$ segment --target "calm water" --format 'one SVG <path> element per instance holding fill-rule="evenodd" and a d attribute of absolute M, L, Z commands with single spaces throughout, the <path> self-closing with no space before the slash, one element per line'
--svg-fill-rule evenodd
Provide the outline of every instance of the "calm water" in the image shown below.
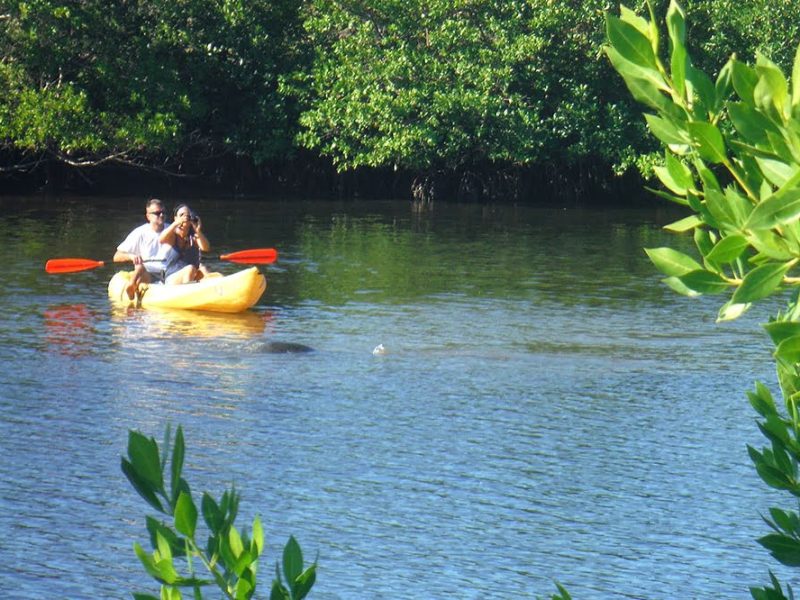
<path fill-rule="evenodd" d="M 437 206 L 433 213 L 413 214 L 407 203 L 339 204 L 196 201 L 216 252 L 264 246 L 278 247 L 281 260 L 267 269 L 268 291 L 253 312 L 230 317 L 113 310 L 104 294 L 113 266 L 67 276 L 47 276 L 42 269 L 46 258 L 73 255 L 106 260 L 143 211 L 142 198 L 65 201 L 1 200 L 0 300 L 0 587 L 16 598 L 128 598 L 133 591 L 156 593 L 131 549 L 134 541 L 146 542 L 144 518 L 149 512 L 118 469 L 130 428 L 161 438 L 166 423 L 183 424 L 187 440 L 186 475 L 197 495 L 206 490 L 217 496 L 233 482 L 242 493 L 240 526 L 261 514 L 269 543 L 261 580 L 264 599 L 275 559 L 290 533 L 298 538 L 309 561 L 319 554 L 319 574 L 312 598 L 515 598 L 551 594 L 558 579 L 578 598 L 749 598 L 748 586 L 765 584 L 769 568 L 792 580 L 753 540 L 767 532 L 758 512 L 792 503 L 763 488 L 750 465 L 744 444 L 762 445 L 744 392 L 758 378 L 775 387 L 768 346 L 758 326 L 768 312 L 726 326 L 713 323 L 719 299 L 683 300 L 664 289 L 640 248 L 673 243 L 659 228 L 674 216 L 650 210 L 623 212 Z M 315 347 L 310 355 L 279 355 L 263 352 L 269 341 L 290 341 Z M 372 356 L 378 343 L 386 347 L 386 356 Z"/>

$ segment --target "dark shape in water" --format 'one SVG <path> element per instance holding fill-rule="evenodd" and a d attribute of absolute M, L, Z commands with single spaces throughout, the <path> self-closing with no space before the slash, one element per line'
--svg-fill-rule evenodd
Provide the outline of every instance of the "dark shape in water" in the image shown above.
<path fill-rule="evenodd" d="M 313 352 L 314 348 L 300 343 L 276 341 L 272 341 L 264 343 L 257 349 L 261 352 L 275 354 L 287 354 L 306 353 Z"/>

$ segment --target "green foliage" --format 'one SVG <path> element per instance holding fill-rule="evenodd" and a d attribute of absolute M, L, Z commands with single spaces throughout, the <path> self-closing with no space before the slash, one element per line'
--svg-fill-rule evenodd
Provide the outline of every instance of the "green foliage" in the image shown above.
<path fill-rule="evenodd" d="M 692 215 L 668 227 L 677 232 L 692 232 L 699 259 L 665 247 L 646 250 L 669 286 L 682 294 L 731 293 L 719 312 L 718 320 L 736 319 L 755 303 L 787 290 L 793 290 L 787 308 L 765 326 L 773 342 L 785 414 L 779 410 L 768 388 L 760 383 L 747 396 L 762 420 L 757 424 L 770 445 L 760 450 L 748 446 L 748 452 L 761 479 L 769 486 L 800 498 L 800 456 L 800 278 L 796 274 L 800 253 L 800 48 L 796 51 L 791 80 L 765 54 L 757 53 L 754 66 L 732 57 L 713 78 L 694 66 L 687 51 L 685 12 L 672 0 L 666 15 L 669 50 L 662 50 L 659 31 L 652 15 L 648 21 L 622 6 L 619 16 L 607 15 L 607 54 L 633 96 L 652 111 L 645 117 L 650 131 L 666 147 L 665 162 L 654 172 L 666 189 L 659 194 L 692 210 Z M 777 560 L 787 566 L 800 567 L 800 513 L 773 507 L 764 519 L 773 532 L 757 540 Z M 756 600 L 785 598 L 777 578 L 771 574 L 772 587 L 750 589 Z"/>
<path fill-rule="evenodd" d="M 625 140 L 631 121 L 624 102 L 616 103 L 617 94 L 609 83 L 608 67 L 597 59 L 596 49 L 600 42 L 603 2 L 593 0 L 577 4 L 542 0 L 453 2 L 443 0 L 403 2 L 380 0 L 367 5 L 318 0 L 312 1 L 304 24 L 316 52 L 311 69 L 300 73 L 286 85 L 300 97 L 305 109 L 300 118 L 300 143 L 331 157 L 340 170 L 364 166 L 398 166 L 414 169 L 451 168 L 484 162 L 526 164 L 560 159 L 572 162 L 594 156 L 617 157 L 628 147 Z"/>
<path fill-rule="evenodd" d="M 150 537 L 151 553 L 136 542 L 134 549 L 146 572 L 161 584 L 161 598 L 176 600 L 182 598 L 181 588 L 191 588 L 195 599 L 201 598 L 201 588 L 216 585 L 228 599 L 243 600 L 252 598 L 255 592 L 258 560 L 264 549 L 264 532 L 259 516 L 254 519 L 250 534 L 238 531 L 234 524 L 238 513 L 240 495 L 233 488 L 224 492 L 218 502 L 208 493 L 203 493 L 200 512 L 193 499 L 189 484 L 182 476 L 185 453 L 183 430 L 178 426 L 174 443 L 170 444 L 170 428 L 166 430 L 162 456 L 155 440 L 135 431 L 129 432 L 127 457 L 121 459 L 122 470 L 134 488 L 153 509 L 169 518 L 166 522 L 147 516 L 146 524 Z M 283 551 L 283 571 L 278 563 L 270 597 L 300 600 L 306 596 L 315 582 L 317 561 L 305 569 L 301 548 L 291 536 Z M 209 533 L 205 547 L 201 547 L 198 537 L 199 514 Z M 204 566 L 210 578 L 199 577 L 195 572 L 195 559 Z M 133 594 L 137 600 L 148 600 L 156 597 L 144 594 Z M 166 460 L 170 456 L 168 471 Z"/>
<path fill-rule="evenodd" d="M 5 58 L 0 67 L 0 141 L 29 152 L 47 151 L 65 160 L 77 155 L 88 156 L 178 153 L 189 149 L 222 150 L 245 153 L 260 161 L 286 152 L 293 134 L 291 127 L 296 118 L 277 88 L 280 69 L 293 70 L 303 51 L 297 43 L 299 18 L 296 2 L 268 0 L 212 2 L 201 0 L 177 3 L 165 0 L 142 3 L 109 3 L 93 0 L 77 3 L 43 0 L 9 5 L 0 16 L 0 47 Z"/>

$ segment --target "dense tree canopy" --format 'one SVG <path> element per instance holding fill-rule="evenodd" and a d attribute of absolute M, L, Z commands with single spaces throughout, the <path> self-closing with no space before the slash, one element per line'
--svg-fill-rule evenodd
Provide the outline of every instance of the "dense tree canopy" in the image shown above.
<path fill-rule="evenodd" d="M 652 150 L 642 121 L 602 52 L 604 13 L 619 10 L 606 0 L 568 2 L 542 0 L 151 0 L 147 2 L 84 0 L 0 0 L 0 168 L 29 167 L 47 160 L 86 165 L 110 160 L 182 170 L 187 157 L 215 160 L 236 155 L 256 164 L 284 159 L 299 151 L 331 161 L 338 170 L 378 167 L 419 171 L 469 169 L 473 166 L 564 167 L 595 162 L 623 169 Z M 746 60 L 759 49 L 785 66 L 800 34 L 800 15 L 789 0 L 694 0 L 686 2 L 696 60 L 703 65 L 723 64 L 733 51 Z"/>

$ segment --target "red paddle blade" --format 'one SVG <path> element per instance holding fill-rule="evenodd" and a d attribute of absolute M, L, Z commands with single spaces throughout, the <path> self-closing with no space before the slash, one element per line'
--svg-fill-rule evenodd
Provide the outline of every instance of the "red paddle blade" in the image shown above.
<path fill-rule="evenodd" d="M 104 265 L 103 261 L 80 258 L 60 258 L 58 259 L 51 259 L 46 262 L 45 269 L 47 273 L 55 274 L 56 273 L 67 273 L 76 272 L 93 269 Z"/>
<path fill-rule="evenodd" d="M 273 248 L 263 248 L 259 249 L 255 249 L 243 250 L 223 255 L 219 259 L 236 263 L 253 264 L 269 264 L 275 262 L 278 256 L 277 250 Z"/>

